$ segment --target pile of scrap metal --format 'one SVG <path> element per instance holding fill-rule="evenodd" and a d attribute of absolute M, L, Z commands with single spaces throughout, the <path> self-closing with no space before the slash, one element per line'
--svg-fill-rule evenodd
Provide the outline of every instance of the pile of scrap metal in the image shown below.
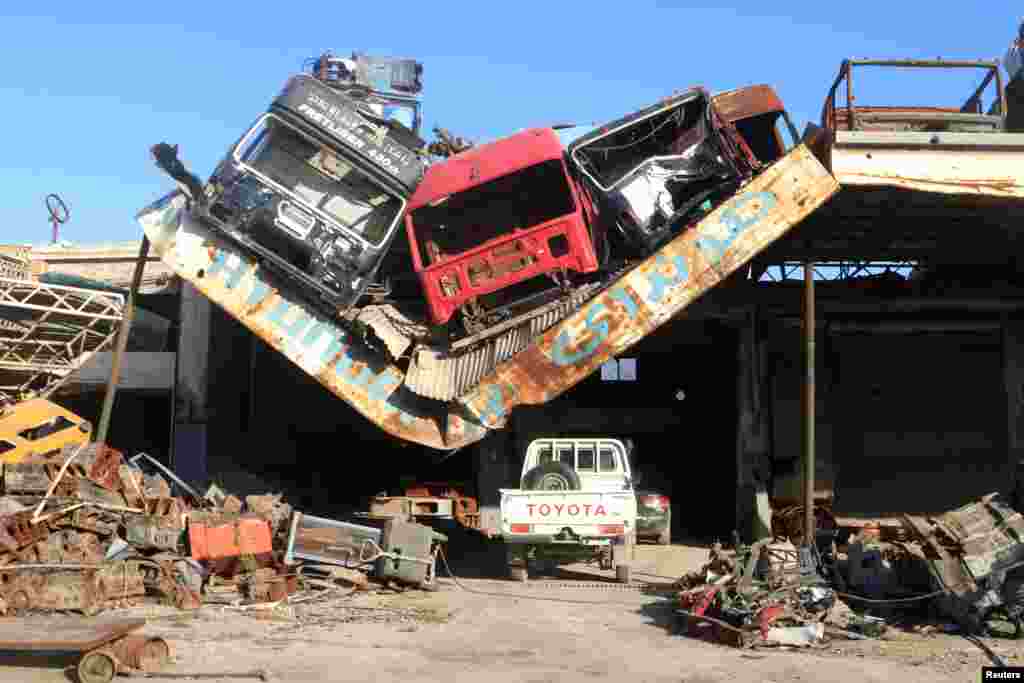
<path fill-rule="evenodd" d="M 767 644 L 812 645 L 825 635 L 825 620 L 839 596 L 851 606 L 845 625 L 847 638 L 879 636 L 885 627 L 885 619 L 920 616 L 949 618 L 966 634 L 987 634 L 989 622 L 998 617 L 1013 623 L 1020 638 L 1024 616 L 1024 518 L 1006 494 L 995 493 L 935 517 L 902 515 L 902 528 L 864 527 L 839 546 L 834 542 L 840 537 L 835 526 L 820 530 L 814 548 L 771 539 L 726 552 L 716 543 L 703 570 L 680 578 L 679 615 L 686 632 L 696 636 L 707 630 L 718 640 L 740 646 Z"/>
<path fill-rule="evenodd" d="M 249 495 L 244 501 L 211 485 L 203 496 L 152 457 L 142 453 L 126 461 L 122 453 L 101 443 L 65 447 L 59 455 L 31 456 L 15 463 L 3 463 L 0 505 L 0 615 L 33 610 L 75 610 L 89 615 L 155 594 L 181 609 L 195 609 L 205 602 L 277 602 L 295 593 L 303 577 L 302 558 L 352 567 L 353 572 L 327 572 L 332 580 L 343 579 L 348 585 L 365 585 L 367 569 L 386 579 L 434 587 L 435 534 L 428 528 L 402 522 L 367 531 L 345 559 L 338 560 L 339 539 L 317 544 L 316 527 L 340 524 L 301 515 L 276 495 Z M 172 483 L 181 493 L 172 496 Z"/>
<path fill-rule="evenodd" d="M 931 573 L 932 587 L 944 593 L 936 600 L 940 609 L 955 620 L 968 633 L 983 633 L 990 618 L 1000 615 L 1014 622 L 1019 637 L 1024 606 L 1024 518 L 1013 505 L 1010 496 L 992 492 L 983 498 L 936 517 L 919 517 L 907 515 L 903 517 L 904 528 L 912 538 L 920 543 L 923 556 Z"/>
<path fill-rule="evenodd" d="M 709 554 L 709 561 L 700 571 L 682 577 L 678 583 L 684 590 L 678 594 L 677 625 L 685 633 L 693 637 L 703 637 L 740 647 L 754 647 L 763 645 L 809 646 L 821 642 L 825 631 L 824 621 L 836 600 L 836 594 L 818 572 L 813 559 L 790 544 L 765 540 L 749 546 L 737 545 L 735 551 L 725 551 L 720 544 L 715 544 Z"/>

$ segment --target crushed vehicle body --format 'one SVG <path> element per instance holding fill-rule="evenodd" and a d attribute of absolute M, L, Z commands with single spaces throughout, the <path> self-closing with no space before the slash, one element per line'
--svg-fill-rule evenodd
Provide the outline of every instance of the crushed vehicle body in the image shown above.
<path fill-rule="evenodd" d="M 348 98 L 358 101 L 378 117 L 399 123 L 419 136 L 422 121 L 419 95 L 422 90 L 423 65 L 416 60 L 403 58 L 373 57 L 357 52 L 345 58 L 326 52 L 310 61 L 310 71 L 314 77 L 345 94 Z"/>
<path fill-rule="evenodd" d="M 940 599 L 940 607 L 970 633 L 980 632 L 986 620 L 996 612 L 1001 612 L 1018 622 L 1024 615 L 1024 518 L 1013 506 L 1009 496 L 993 493 L 981 499 L 934 517 L 903 516 L 903 525 L 911 538 L 920 542 L 937 588 L 946 592 Z"/>
<path fill-rule="evenodd" d="M 404 386 L 406 371 L 370 345 L 347 322 L 310 304 L 308 295 L 296 283 L 260 266 L 254 256 L 198 218 L 182 192 L 173 192 L 139 211 L 136 217 L 157 254 L 177 274 L 389 435 L 441 450 L 453 450 L 482 439 L 490 429 L 501 428 L 509 411 L 519 404 L 541 404 L 566 391 L 613 357 L 623 352 L 746 263 L 818 208 L 838 190 L 838 184 L 803 145 L 796 147 L 678 237 L 622 274 L 589 301 L 530 342 L 529 346 L 490 369 L 476 385 L 453 402 L 425 400 Z"/>
<path fill-rule="evenodd" d="M 749 148 L 733 127 L 718 113 L 711 95 L 702 88 L 693 88 L 600 127 L 572 142 L 568 147 L 568 157 L 579 171 L 627 243 L 648 254 L 686 228 L 698 217 L 733 193 L 753 175 L 758 165 Z"/>
<path fill-rule="evenodd" d="M 779 119 L 781 101 L 749 87 L 719 98 L 731 113 L 723 116 L 706 90 L 697 87 L 571 140 L 553 128 L 531 129 L 426 167 L 420 141 L 400 123 L 376 118 L 338 89 L 310 75 L 292 77 L 269 109 L 231 150 L 201 191 L 172 162 L 162 165 L 181 187 L 141 210 L 136 216 L 158 255 L 179 275 L 385 431 L 400 438 L 448 451 L 481 439 L 515 405 L 544 403 L 570 388 L 606 360 L 624 350 L 744 264 L 824 202 L 838 186 L 803 146 L 783 156 L 774 129 L 754 126 L 741 135 L 737 123 Z M 627 224 L 639 204 L 628 206 L 634 181 L 650 176 L 664 181 L 659 206 L 673 209 L 665 221 Z M 404 214 L 407 240 L 394 240 Z M 410 281 L 418 291 L 409 298 L 401 288 Z M 762 152 L 765 162 L 756 157 L 744 135 Z M 614 228 L 628 239 L 605 239 Z"/>
<path fill-rule="evenodd" d="M 824 103 L 820 128 L 811 132 L 811 146 L 843 186 L 885 187 L 949 195 L 970 195 L 1003 198 L 1024 198 L 1024 136 L 1006 128 L 1006 100 L 998 62 L 973 61 L 845 59 Z M 981 73 L 980 85 L 972 92 L 959 93 L 957 106 L 912 106 L 900 104 L 859 104 L 872 101 L 862 92 L 863 84 L 853 76 L 867 69 L 882 69 L 895 80 L 900 75 L 918 75 L 925 71 L 949 75 L 972 71 Z M 836 104 L 840 86 L 845 86 L 846 103 Z"/>
<path fill-rule="evenodd" d="M 484 373 L 529 344 L 531 339 L 579 305 L 588 292 L 595 293 L 599 279 L 590 277 L 600 266 L 598 255 L 600 241 L 592 205 L 569 172 L 558 137 L 553 129 L 531 129 L 467 151 L 428 169 L 423 182 L 410 201 L 406 227 L 413 266 L 422 287 L 431 324 L 445 327 L 439 342 L 419 344 L 413 352 L 405 383 L 412 391 L 432 399 L 450 400 L 472 386 Z"/>
<path fill-rule="evenodd" d="M 575 310 L 642 257 L 691 224 L 786 151 L 774 125 L 781 119 L 788 123 L 782 103 L 769 86 L 751 86 L 712 96 L 697 87 L 604 126 L 530 129 L 477 148 L 430 167 L 409 206 L 406 222 L 410 251 L 433 325 L 446 325 L 442 341 L 421 339 L 412 353 L 404 385 L 419 395 L 445 401 L 466 393 L 499 364 L 530 345 L 532 340 Z M 450 323 L 457 311 L 462 325 Z M 618 229 L 624 240 L 608 234 Z"/>
<path fill-rule="evenodd" d="M 375 119 L 354 101 L 309 75 L 297 75 L 290 78 L 270 107 L 233 146 L 211 176 L 198 203 L 198 215 L 215 230 L 236 243 L 269 268 L 311 292 L 319 300 L 340 311 L 349 310 L 362 296 L 376 292 L 375 273 L 395 236 L 408 198 L 422 177 L 423 165 L 419 151 L 424 145 L 412 132 L 386 119 Z"/>
<path fill-rule="evenodd" d="M 770 85 L 759 84 L 716 93 L 711 97 L 718 114 L 729 124 L 733 125 L 759 164 L 768 165 L 780 159 L 799 140 L 799 136 L 780 98 Z"/>

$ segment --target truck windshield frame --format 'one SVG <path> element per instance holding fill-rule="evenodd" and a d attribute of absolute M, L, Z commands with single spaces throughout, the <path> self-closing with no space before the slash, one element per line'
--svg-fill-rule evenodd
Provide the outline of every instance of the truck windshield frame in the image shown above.
<path fill-rule="evenodd" d="M 317 215 L 320 219 L 369 247 L 380 248 L 388 241 L 397 229 L 405 210 L 406 201 L 376 182 L 336 145 L 328 145 L 310 136 L 280 116 L 265 112 L 250 128 L 232 150 L 232 159 L 238 167 Z M 291 188 L 280 175 L 282 171 L 265 164 L 255 162 L 254 158 L 263 153 L 268 147 L 288 156 L 303 173 L 296 174 Z M 267 142 L 267 135 L 276 134 L 283 130 L 291 143 L 306 145 L 306 150 L 313 153 L 311 157 L 300 158 L 282 146 L 276 147 Z M 342 216 L 323 208 L 324 203 L 335 199 L 343 201 L 346 208 L 367 209 L 363 215 L 351 223 L 346 223 Z M 315 202 L 310 195 L 320 189 L 332 187 L 339 189 L 338 193 L 330 196 L 325 190 Z M 359 225 L 373 220 L 375 216 L 384 216 L 385 220 L 379 220 L 369 229 L 358 229 Z M 344 170 L 345 180 L 326 167 L 331 164 Z M 305 182 L 308 195 L 301 194 L 298 187 Z M 387 212 L 387 206 L 394 206 L 392 215 Z M 353 194 L 361 193 L 362 197 L 353 198 Z M 311 163 L 311 159 L 318 159 L 318 164 Z"/>

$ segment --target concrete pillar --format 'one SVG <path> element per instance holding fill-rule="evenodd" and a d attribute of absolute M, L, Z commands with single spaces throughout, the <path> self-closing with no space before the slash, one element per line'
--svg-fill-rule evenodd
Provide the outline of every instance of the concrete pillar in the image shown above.
<path fill-rule="evenodd" d="M 753 542 L 771 536 L 771 511 L 768 494 L 770 475 L 770 439 L 768 402 L 770 394 L 767 390 L 767 344 L 758 337 L 755 318 L 752 314 L 740 329 L 738 349 L 737 396 L 738 420 L 736 454 L 737 466 L 736 527 L 744 541 Z"/>
<path fill-rule="evenodd" d="M 506 429 L 492 432 L 475 446 L 477 453 L 477 493 L 481 516 L 481 528 L 499 530 L 500 518 L 500 488 L 515 488 L 517 484 L 519 461 L 513 447 L 514 440 L 510 431 Z"/>
<path fill-rule="evenodd" d="M 1014 469 L 1014 480 L 1013 495 L 1017 509 L 1024 509 L 1024 320 L 1008 320 L 1004 320 L 1002 337 L 1004 381 L 1007 400 L 1007 452 Z"/>
<path fill-rule="evenodd" d="M 211 303 L 190 283 L 182 281 L 180 295 L 180 320 L 174 394 L 174 417 L 171 466 L 183 480 L 203 485 L 207 480 L 209 393 L 209 374 Z"/>

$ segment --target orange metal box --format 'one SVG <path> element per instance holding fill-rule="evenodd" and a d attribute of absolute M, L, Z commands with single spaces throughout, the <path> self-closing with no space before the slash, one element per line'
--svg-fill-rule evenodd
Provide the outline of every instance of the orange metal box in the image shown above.
<path fill-rule="evenodd" d="M 258 555 L 270 553 L 272 549 L 272 540 L 270 527 L 267 521 L 257 517 L 241 517 L 232 519 L 204 518 L 190 519 L 188 531 L 192 558 L 198 560 L 211 560 L 242 555 Z"/>

